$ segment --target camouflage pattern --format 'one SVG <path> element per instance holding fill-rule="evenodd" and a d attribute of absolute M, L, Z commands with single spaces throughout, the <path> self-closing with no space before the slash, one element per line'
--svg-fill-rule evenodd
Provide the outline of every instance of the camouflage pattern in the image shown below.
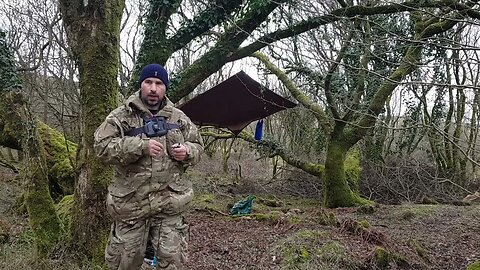
<path fill-rule="evenodd" d="M 109 240 L 105 253 L 105 258 L 109 269 L 129 270 L 140 269 L 154 269 L 156 268 L 143 263 L 146 244 L 148 238 L 152 239 L 157 258 L 157 264 L 156 269 L 175 270 L 185 269 L 184 265 L 187 259 L 188 239 L 188 225 L 180 215 L 168 216 L 159 216 L 145 220 L 140 220 L 134 223 L 127 223 L 116 221 L 112 224 Z"/>
<path fill-rule="evenodd" d="M 178 124 L 181 128 L 170 130 L 165 136 L 153 138 L 147 138 L 144 133 L 133 137 L 124 135 L 130 130 L 143 126 L 144 120 L 153 116 L 141 101 L 139 91 L 128 98 L 124 104 L 111 112 L 95 133 L 95 140 L 94 149 L 98 157 L 106 163 L 115 165 L 115 178 L 109 186 L 106 202 L 108 211 L 114 221 L 105 255 L 107 263 L 110 269 L 140 269 L 143 259 L 148 236 L 159 246 L 156 250 L 158 261 L 157 269 L 181 269 L 186 256 L 188 225 L 184 223 L 182 215 L 193 198 L 193 192 L 191 183 L 181 176 L 187 167 L 198 162 L 203 151 L 203 143 L 197 128 L 183 112 L 177 109 L 165 97 L 161 110 L 155 115 L 165 117 L 167 122 Z M 168 150 L 174 143 L 183 143 L 187 149 L 187 159 L 183 161 L 177 161 L 172 158 Z M 148 145 L 148 139 L 157 140 L 164 145 L 164 154 L 154 157 L 149 156 Z"/>

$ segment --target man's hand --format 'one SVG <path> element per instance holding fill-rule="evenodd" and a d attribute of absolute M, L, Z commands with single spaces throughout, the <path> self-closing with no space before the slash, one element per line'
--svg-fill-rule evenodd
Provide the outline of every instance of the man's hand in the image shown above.
<path fill-rule="evenodd" d="M 150 156 L 154 157 L 163 154 L 164 150 L 164 148 L 163 144 L 153 139 L 150 139 L 149 142 L 149 152 Z"/>
<path fill-rule="evenodd" d="M 187 157 L 187 149 L 185 145 L 178 143 L 172 145 L 171 153 L 173 158 L 178 161 L 184 161 Z"/>

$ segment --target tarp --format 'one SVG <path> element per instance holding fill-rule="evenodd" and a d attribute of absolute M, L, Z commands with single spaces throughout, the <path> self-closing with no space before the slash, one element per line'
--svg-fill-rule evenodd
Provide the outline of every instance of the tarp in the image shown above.
<path fill-rule="evenodd" d="M 195 124 L 202 126 L 213 126 L 227 128 L 235 134 L 240 133 L 242 129 L 252 122 L 266 117 L 272 114 L 285 109 L 295 107 L 296 104 L 284 98 L 263 86 L 259 83 L 250 77 L 245 72 L 241 71 L 219 84 L 194 98 L 179 107 Z"/>
<path fill-rule="evenodd" d="M 251 214 L 253 205 L 253 202 L 256 197 L 255 195 L 249 195 L 249 196 L 235 203 L 233 207 L 229 210 L 230 215 L 244 215 Z"/>

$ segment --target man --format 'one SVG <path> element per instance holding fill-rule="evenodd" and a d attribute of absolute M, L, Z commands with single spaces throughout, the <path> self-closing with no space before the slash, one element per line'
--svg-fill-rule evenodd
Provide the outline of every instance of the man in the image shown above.
<path fill-rule="evenodd" d="M 186 259 L 188 232 L 188 226 L 183 219 L 187 204 L 193 199 L 192 183 L 181 176 L 187 167 L 198 162 L 203 151 L 203 142 L 196 127 L 183 112 L 175 108 L 165 95 L 169 83 L 167 71 L 159 64 L 149 64 L 142 69 L 139 80 L 140 90 L 128 98 L 125 103 L 111 112 L 96 131 L 94 148 L 97 156 L 106 163 L 115 165 L 115 178 L 108 188 L 107 209 L 113 220 L 105 256 L 109 269 L 140 269 L 143 261 L 147 241 L 151 242 L 156 256 L 157 269 L 182 269 Z"/>

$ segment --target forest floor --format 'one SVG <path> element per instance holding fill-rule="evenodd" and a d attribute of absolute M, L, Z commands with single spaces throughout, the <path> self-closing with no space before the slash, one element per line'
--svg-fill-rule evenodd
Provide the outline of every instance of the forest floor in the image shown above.
<path fill-rule="evenodd" d="M 290 194 L 278 194 L 266 189 L 256 193 L 252 214 L 244 216 L 229 216 L 228 211 L 235 202 L 253 193 L 254 189 L 248 182 L 222 184 L 215 176 L 210 175 L 197 186 L 198 191 L 187 218 L 190 225 L 189 260 L 187 269 L 197 270 L 258 269 L 451 269 L 466 269 L 467 265 L 480 261 L 480 205 L 459 206 L 434 204 L 430 205 L 405 203 L 400 205 L 377 205 L 369 207 L 326 209 L 321 207 L 318 200 Z M 0 176 L 0 269 L 40 269 L 33 262 L 33 240 L 26 215 L 11 210 L 21 190 L 21 180 L 13 174 L 2 169 Z M 64 254 L 56 254 L 48 261 L 43 263 L 43 269 L 101 269 L 87 264 L 80 268 Z"/>

